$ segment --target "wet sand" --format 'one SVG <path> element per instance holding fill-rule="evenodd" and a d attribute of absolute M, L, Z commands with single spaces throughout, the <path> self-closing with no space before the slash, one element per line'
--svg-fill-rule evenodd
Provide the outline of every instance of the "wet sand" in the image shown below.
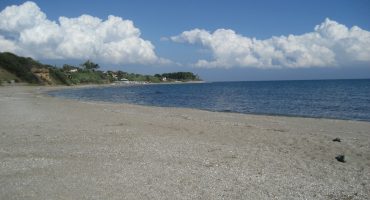
<path fill-rule="evenodd" d="M 41 92 L 52 89 L 45 87 L 10 86 L 0 88 L 0 199 L 370 199 L 370 123 L 353 121 L 221 113 L 179 108 L 163 108 L 99 102 L 81 102 L 44 96 Z M 338 162 L 334 157 L 344 153 L 346 163 Z M 331 141 L 338 137 L 342 142 Z"/>

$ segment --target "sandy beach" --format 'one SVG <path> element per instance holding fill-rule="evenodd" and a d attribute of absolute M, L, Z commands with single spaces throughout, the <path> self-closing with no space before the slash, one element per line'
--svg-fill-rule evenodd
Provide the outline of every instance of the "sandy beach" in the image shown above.
<path fill-rule="evenodd" d="M 0 199 L 370 199 L 370 122 L 365 122 L 338 120 L 220 113 L 189 109 L 173 108 L 163 108 L 99 102 L 82 102 L 46 96 L 43 92 L 51 89 L 51 87 L 8 86 L 0 88 Z M 345 162 L 339 162 L 334 158 L 341 154 L 345 155 Z M 333 138 L 340 138 L 342 142 L 334 142 Z"/>

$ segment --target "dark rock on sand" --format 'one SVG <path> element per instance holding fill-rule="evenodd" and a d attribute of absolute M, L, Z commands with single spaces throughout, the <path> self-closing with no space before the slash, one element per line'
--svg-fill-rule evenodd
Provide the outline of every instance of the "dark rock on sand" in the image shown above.
<path fill-rule="evenodd" d="M 340 138 L 336 138 L 332 140 L 335 142 L 341 142 L 341 139 Z"/>
<path fill-rule="evenodd" d="M 345 160 L 345 156 L 343 155 L 339 155 L 335 157 L 337 161 L 345 163 L 346 161 Z"/>

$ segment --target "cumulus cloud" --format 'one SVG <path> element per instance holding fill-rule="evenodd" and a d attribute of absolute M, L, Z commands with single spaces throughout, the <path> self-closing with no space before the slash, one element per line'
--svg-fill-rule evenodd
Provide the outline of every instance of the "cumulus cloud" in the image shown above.
<path fill-rule="evenodd" d="M 8 51 L 25 56 L 29 56 L 40 59 L 89 59 L 96 60 L 100 62 L 115 64 L 160 64 L 169 63 L 170 61 L 157 56 L 154 50 L 154 45 L 149 41 L 145 40 L 140 37 L 140 30 L 134 26 L 133 22 L 129 20 L 125 20 L 120 17 L 110 15 L 106 20 L 88 15 L 83 15 L 77 18 L 59 17 L 58 23 L 47 19 L 47 17 L 34 2 L 26 2 L 21 5 L 17 5 L 9 6 L 0 12 L 0 51 Z"/>
<path fill-rule="evenodd" d="M 214 60 L 199 60 L 194 65 L 200 67 L 217 67 L 221 68 L 242 67 L 274 68 L 283 67 L 295 68 L 312 67 L 346 66 L 355 63 L 363 63 L 370 64 L 370 32 L 362 29 L 356 26 L 349 28 L 330 19 L 326 19 L 322 24 L 316 26 L 313 32 L 300 35 L 293 35 L 274 37 L 264 40 L 260 40 L 243 36 L 230 29 L 218 29 L 212 33 L 202 29 L 195 29 L 183 32 L 179 35 L 171 37 L 170 40 L 176 42 L 195 44 L 200 44 L 205 48 L 210 50 Z"/>

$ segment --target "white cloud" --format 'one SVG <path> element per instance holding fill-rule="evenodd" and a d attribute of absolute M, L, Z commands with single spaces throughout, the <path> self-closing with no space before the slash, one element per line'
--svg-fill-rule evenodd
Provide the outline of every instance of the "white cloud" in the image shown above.
<path fill-rule="evenodd" d="M 133 22 L 129 20 L 125 20 L 120 17 L 110 15 L 107 20 L 103 20 L 86 14 L 76 18 L 59 17 L 58 22 L 48 20 L 46 16 L 34 2 L 25 2 L 24 4 L 9 6 L 0 12 L 0 51 L 8 51 L 25 56 L 29 56 L 40 59 L 91 59 L 95 61 L 114 64 L 160 64 L 169 63 L 170 61 L 157 56 L 154 50 L 154 45 L 149 41 L 145 40 L 140 37 L 140 30 L 134 26 Z"/>
<path fill-rule="evenodd" d="M 173 42 L 178 42 L 194 44 L 199 44 L 210 50 L 214 60 L 200 60 L 193 65 L 200 67 L 217 67 L 221 68 L 242 67 L 272 68 L 283 67 L 297 68 L 308 67 L 319 67 L 342 66 L 360 62 L 370 64 L 370 32 L 355 26 L 349 29 L 345 26 L 327 18 L 323 23 L 315 27 L 314 31 L 301 35 L 294 35 L 275 37 L 264 40 L 260 40 L 240 35 L 229 29 L 218 29 L 212 33 L 201 29 L 194 29 L 170 38 Z"/>

